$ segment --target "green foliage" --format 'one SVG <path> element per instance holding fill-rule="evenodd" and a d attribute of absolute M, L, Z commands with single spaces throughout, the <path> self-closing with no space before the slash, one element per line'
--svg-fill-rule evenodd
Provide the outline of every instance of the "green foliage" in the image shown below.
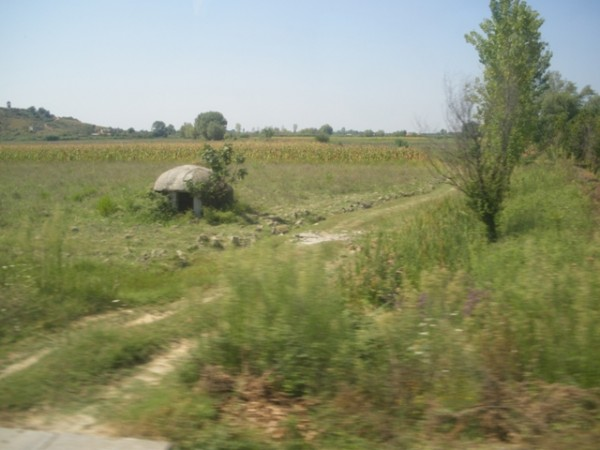
<path fill-rule="evenodd" d="M 194 448 L 195 443 L 204 441 L 203 448 L 207 448 L 206 441 L 207 428 L 211 429 L 215 427 L 218 414 L 213 401 L 205 395 L 191 394 L 188 391 L 172 386 L 136 392 L 134 398 L 130 399 L 119 413 L 118 421 L 120 430 L 125 434 L 139 434 L 141 429 L 145 434 L 160 436 L 178 444 L 178 449 Z"/>
<path fill-rule="evenodd" d="M 143 333 L 139 330 L 94 328 L 80 335 L 76 341 L 67 343 L 54 351 L 31 369 L 0 380 L 0 411 L 19 411 L 49 402 L 64 402 L 76 399 L 80 395 L 87 392 L 94 383 L 106 383 L 122 374 L 126 370 L 148 361 L 151 356 L 161 349 L 164 344 L 163 337 L 159 334 Z"/>
<path fill-rule="evenodd" d="M 200 113 L 197 117 L 194 124 L 195 134 L 196 137 L 202 137 L 208 140 L 223 140 L 226 132 L 227 121 L 220 112 L 209 111 L 211 112 Z"/>
<path fill-rule="evenodd" d="M 394 346 L 398 367 L 417 372 L 403 372 L 403 377 L 417 380 L 415 396 L 423 389 L 449 394 L 450 387 L 457 390 L 451 402 L 456 405 L 462 395 L 475 391 L 481 377 L 498 381 L 543 380 L 547 382 L 575 383 L 583 387 L 598 386 L 594 375 L 600 368 L 593 350 L 600 341 L 600 332 L 594 324 L 600 319 L 600 284 L 594 274 L 599 270 L 596 245 L 590 245 L 595 225 L 591 215 L 589 201 L 572 181 L 574 173 L 559 166 L 531 166 L 516 172 L 512 194 L 500 219 L 506 239 L 498 242 L 491 252 L 469 231 L 474 225 L 458 204 L 423 211 L 407 221 L 397 234 L 367 240 L 351 268 L 342 278 L 351 305 L 361 310 L 385 306 L 390 312 L 383 316 L 390 328 L 384 340 Z M 368 342 L 377 342 L 381 350 L 382 328 L 369 326 L 363 330 Z M 381 371 L 390 371 L 389 360 L 379 360 L 376 352 L 371 353 L 367 366 L 382 364 Z M 438 371 L 441 366 L 454 375 L 449 379 Z M 412 363 L 407 347 L 419 358 Z M 384 399 L 391 393 L 386 390 L 376 395 Z M 372 386 L 386 387 L 371 378 Z M 469 361 L 468 372 L 460 365 Z M 451 335 L 452 347 L 444 342 Z M 434 237 L 440 232 L 440 242 Z"/>
<path fill-rule="evenodd" d="M 342 282 L 347 292 L 349 302 L 376 307 L 384 306 L 389 307 L 402 306 L 404 291 L 419 288 L 421 274 L 438 267 L 453 270 L 463 267 L 468 267 L 471 253 L 476 248 L 481 245 L 481 233 L 473 216 L 464 207 L 459 199 L 453 198 L 439 201 L 418 210 L 405 219 L 397 232 L 368 236 L 361 245 L 360 257 L 355 260 L 355 265 L 342 274 Z"/>
<path fill-rule="evenodd" d="M 475 165 L 470 167 L 471 171 L 468 177 L 461 181 L 461 187 L 467 198 L 466 203 L 477 215 L 486 226 L 488 241 L 495 242 L 498 238 L 498 229 L 497 218 L 503 207 L 505 198 L 508 193 L 513 166 L 506 154 L 486 151 L 478 145 L 475 150 L 478 154 Z"/>
<path fill-rule="evenodd" d="M 514 164 L 530 142 L 536 126 L 539 109 L 539 99 L 544 89 L 547 78 L 546 73 L 550 64 L 551 53 L 546 50 L 547 44 L 541 40 L 540 29 L 544 20 L 522 0 L 491 0 L 490 5 L 492 16 L 481 24 L 482 35 L 473 31 L 466 36 L 467 41 L 474 46 L 484 67 L 483 80 L 478 92 L 484 145 L 493 151 L 507 154 L 507 164 Z"/>
<path fill-rule="evenodd" d="M 179 131 L 181 137 L 188 139 L 194 138 L 195 130 L 194 126 L 190 123 L 184 123 L 181 127 Z"/>
<path fill-rule="evenodd" d="M 108 217 L 113 215 L 118 212 L 119 208 L 116 202 L 108 195 L 103 195 L 97 202 L 97 209 L 101 216 Z"/>
<path fill-rule="evenodd" d="M 180 285 L 170 273 L 161 273 L 139 266 L 110 263 L 88 256 L 77 256 L 69 242 L 64 214 L 56 212 L 39 228 L 31 224 L 22 225 L 24 235 L 11 238 L 10 242 L 0 241 L 0 303 L 2 307 L 0 318 L 0 342 L 13 342 L 42 330 L 57 330 L 83 317 L 119 308 L 125 303 L 135 305 L 161 302 L 180 295 Z"/>
<path fill-rule="evenodd" d="M 539 113 L 539 99 L 544 88 L 551 55 L 546 49 L 547 44 L 541 41 L 540 27 L 544 21 L 526 3 L 519 0 L 491 0 L 490 7 L 493 16 L 481 24 L 482 35 L 473 31 L 465 37 L 477 50 L 480 62 L 484 65 L 483 81 L 474 86 L 467 85 L 458 98 L 451 98 L 449 108 L 459 136 L 456 150 L 443 156 L 447 180 L 467 195 L 467 203 L 487 227 L 488 241 L 493 242 L 498 238 L 498 218 L 510 186 L 510 178 L 514 168 L 527 146 L 533 141 Z"/>
<path fill-rule="evenodd" d="M 330 124 L 326 124 L 322 126 L 321 126 L 318 131 L 320 135 L 326 135 L 331 136 L 333 133 L 333 129 Z"/>
<path fill-rule="evenodd" d="M 331 137 L 327 134 L 324 133 L 320 133 L 316 135 L 315 138 L 316 141 L 321 143 L 325 143 L 329 142 L 330 138 Z"/>
<path fill-rule="evenodd" d="M 407 140 L 402 138 L 399 138 L 395 140 L 395 143 L 398 147 L 403 148 L 408 148 L 409 146 L 409 144 Z"/>
<path fill-rule="evenodd" d="M 569 157 L 597 172 L 600 167 L 600 97 L 588 85 L 579 91 L 574 83 L 562 79 L 559 73 L 554 72 L 550 74 L 548 88 L 542 98 L 538 143 L 545 152 L 551 156 Z"/>
<path fill-rule="evenodd" d="M 114 147 L 54 144 L 21 153 L 20 160 L 0 163 L 0 227 L 0 318 L 2 370 L 50 346 L 52 350 L 30 367 L 0 379 L 0 415 L 14 422 L 27 408 L 97 407 L 120 433 L 168 439 L 181 448 L 360 448 L 485 447 L 484 439 L 509 437 L 537 448 L 596 448 L 600 330 L 599 245 L 595 212 L 586 193 L 597 185 L 589 173 L 582 175 L 562 160 L 516 166 L 498 221 L 500 238 L 494 246 L 485 245 L 485 229 L 457 195 L 447 188 L 434 190 L 425 164 L 382 156 L 380 147 L 323 147 L 310 137 L 298 144 L 259 141 L 241 149 L 254 166 L 239 192 L 242 199 L 287 219 L 325 216 L 314 232 L 348 233 L 349 241 L 306 246 L 290 242 L 290 237 L 263 237 L 251 246 L 217 252 L 197 246 L 200 235 L 252 234 L 255 228 L 230 225 L 214 230 L 186 215 L 159 225 L 145 216 L 154 200 L 143 196 L 149 184 L 174 158 L 190 161 L 193 144 L 184 152 L 158 141 L 116 151 Z M 156 386 L 128 377 L 172 342 L 184 338 L 199 346 Z M 285 437 L 276 440 L 245 429 L 254 426 L 255 412 L 274 412 L 265 422 L 289 430 Z M 110 220 L 98 220 L 97 200 L 107 194 L 120 208 Z M 213 369 L 229 383 L 225 391 L 210 391 L 204 377 Z M 154 323 L 130 326 L 130 321 L 164 309 L 174 314 Z M 372 208 L 340 214 L 350 202 L 376 199 Z M 122 306 L 122 314 L 110 314 L 76 322 L 76 318 Z M 218 211 L 219 220 L 242 216 L 244 205 L 235 202 L 233 213 Z M 105 148 L 115 161 L 87 162 L 103 154 L 96 149 Z M 189 265 L 183 269 L 173 262 L 181 252 Z M 384 155 L 399 154 L 390 138 Z M 39 151 L 38 161 L 23 160 Z M 36 184 L 26 176 L 36 172 Z"/>
<path fill-rule="evenodd" d="M 0 128 L 0 140 L 7 141 L 25 140 L 48 141 L 60 141 L 91 137 L 96 131 L 96 126 L 83 123 L 71 117 L 56 117 L 47 110 L 42 108 L 31 107 L 27 109 L 13 108 L 0 108 L 0 121 L 3 125 Z M 111 133 L 116 134 L 117 130 L 112 129 Z"/>
<path fill-rule="evenodd" d="M 447 416 L 451 427 L 468 425 L 471 435 L 492 434 L 502 439 L 506 431 L 522 433 L 523 429 L 514 429 L 515 416 L 524 424 L 534 419 L 521 408 L 512 406 L 520 394 L 511 393 L 512 385 L 541 383 L 559 383 L 587 388 L 598 386 L 597 374 L 600 367 L 595 349 L 600 341 L 600 332 L 595 325 L 600 318 L 600 284 L 598 280 L 598 241 L 588 199 L 573 181 L 574 173 L 559 166 L 531 166 L 516 171 L 512 193 L 501 216 L 501 224 L 507 237 L 497 243 L 492 251 L 477 238 L 464 233 L 462 243 L 450 250 L 451 258 L 439 257 L 445 253 L 425 250 L 423 259 L 418 248 L 410 248 L 408 241 L 425 242 L 425 249 L 430 248 L 429 226 L 420 227 L 413 232 L 410 220 L 392 236 L 366 240 L 351 267 L 346 267 L 355 274 L 342 279 L 352 308 L 362 312 L 345 354 L 351 363 L 345 377 L 360 394 L 358 401 L 392 417 L 403 416 L 403 423 Z M 461 213 L 449 206 L 438 218 L 432 209 L 430 226 L 440 222 L 451 228 L 450 235 L 458 234 Z M 502 415 L 469 414 L 479 409 L 483 411 L 506 409 L 512 419 Z M 372 293 L 393 292 L 394 303 Z M 457 416 L 469 413 L 468 421 L 457 423 Z M 409 277 L 404 269 L 414 267 L 415 271 Z M 472 219 L 462 224 L 471 229 Z"/>
<path fill-rule="evenodd" d="M 147 195 L 147 199 L 149 204 L 142 208 L 141 209 L 141 217 L 150 222 L 158 222 L 163 223 L 167 222 L 177 215 L 177 210 L 167 196 L 151 190 Z M 130 208 L 133 211 L 137 211 L 139 208 L 131 203 Z"/>
<path fill-rule="evenodd" d="M 12 265 L 20 270 L 14 272 L 11 278 L 15 286 L 3 304 L 4 312 L 0 321 L 0 339 L 16 339 L 36 328 L 56 328 L 82 316 L 98 313 L 115 307 L 113 300 L 117 298 L 118 290 L 115 274 L 111 268 L 104 264 L 84 259 L 76 260 L 68 258 L 65 249 L 65 231 L 61 216 L 57 214 L 52 220 L 43 226 L 40 242 L 25 242 L 19 256 L 12 260 Z"/>
<path fill-rule="evenodd" d="M 277 254 L 264 248 L 254 250 L 254 257 L 243 262 L 231 261 L 235 265 L 229 273 L 228 283 L 232 290 L 231 296 L 220 302 L 213 321 L 215 328 L 209 335 L 197 357 L 198 373 L 202 373 L 202 367 L 209 365 L 223 366 L 232 373 L 237 374 L 248 371 L 250 375 L 259 377 L 267 374 L 276 389 L 294 396 L 326 390 L 334 380 L 338 355 L 350 330 L 350 325 L 339 294 L 327 279 L 326 273 L 318 260 L 289 261 L 280 259 Z"/>
<path fill-rule="evenodd" d="M 167 137 L 170 133 L 169 134 L 169 129 L 164 122 L 160 121 L 155 121 L 152 125 L 151 129 L 151 133 L 153 137 Z"/>
<path fill-rule="evenodd" d="M 221 149 L 217 149 L 207 144 L 202 153 L 202 159 L 211 170 L 212 172 L 208 181 L 198 183 L 188 182 L 188 191 L 194 195 L 199 195 L 203 205 L 212 208 L 222 210 L 229 210 L 233 208 L 235 200 L 233 190 L 231 184 L 244 179 L 247 174 L 247 170 L 242 165 L 245 160 L 244 156 L 235 153 L 231 145 L 224 145 Z"/>
<path fill-rule="evenodd" d="M 591 108 L 584 108 L 578 115 L 572 124 L 569 144 L 569 154 L 575 157 L 575 159 L 590 167 L 590 169 L 597 173 L 600 171 L 600 107 L 595 111 Z M 600 97 L 597 97 L 596 102 L 600 104 Z"/>
<path fill-rule="evenodd" d="M 203 217 L 205 221 L 211 225 L 231 224 L 235 223 L 245 225 L 255 223 L 255 221 L 249 215 L 257 213 L 250 207 L 234 199 L 231 209 L 223 210 L 211 207 L 207 207 L 203 208 Z"/>
<path fill-rule="evenodd" d="M 262 133 L 266 139 L 270 139 L 275 135 L 275 131 L 273 127 L 265 127 L 262 131 Z"/>
<path fill-rule="evenodd" d="M 215 177 L 229 183 L 241 180 L 247 175 L 247 171 L 243 167 L 239 167 L 245 162 L 244 156 L 234 152 L 232 145 L 224 145 L 221 149 L 217 149 L 207 144 L 204 148 L 202 155 L 202 159 L 207 163 L 208 167 L 212 170 Z M 230 166 L 235 163 L 235 168 Z"/>

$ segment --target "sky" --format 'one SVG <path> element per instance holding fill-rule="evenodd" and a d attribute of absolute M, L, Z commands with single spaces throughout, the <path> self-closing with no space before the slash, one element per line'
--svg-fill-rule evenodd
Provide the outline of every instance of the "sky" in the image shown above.
<path fill-rule="evenodd" d="M 0 106 L 10 101 L 15 108 L 42 107 L 59 116 L 71 116 L 88 123 L 125 129 L 148 130 L 157 120 L 179 127 L 207 110 L 223 112 L 231 130 L 237 124 L 248 131 L 271 127 L 303 129 L 329 124 L 335 129 L 431 132 L 446 128 L 446 82 L 457 84 L 482 74 L 477 53 L 464 39 L 464 34 L 478 29 L 482 21 L 490 16 L 488 0 L 71 0 L 0 0 Z M 546 21 L 540 30 L 553 55 L 551 68 L 581 88 L 587 85 L 600 92 L 600 0 L 530 0 L 526 1 Z"/>

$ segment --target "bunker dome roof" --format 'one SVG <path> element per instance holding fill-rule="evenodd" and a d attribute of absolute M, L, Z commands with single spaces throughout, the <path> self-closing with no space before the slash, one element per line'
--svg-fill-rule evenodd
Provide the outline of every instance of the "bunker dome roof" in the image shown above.
<path fill-rule="evenodd" d="M 154 190 L 160 192 L 188 192 L 188 188 L 187 183 L 190 182 L 194 183 L 207 181 L 213 171 L 205 167 L 197 165 L 182 165 L 171 169 L 161 174 L 154 183 Z"/>

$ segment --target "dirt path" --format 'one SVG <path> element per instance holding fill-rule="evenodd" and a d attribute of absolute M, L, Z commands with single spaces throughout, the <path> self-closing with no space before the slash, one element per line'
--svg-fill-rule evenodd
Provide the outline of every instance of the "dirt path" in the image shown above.
<path fill-rule="evenodd" d="M 47 348 L 39 351 L 17 362 L 10 365 L 3 369 L 0 373 L 0 380 L 8 376 L 25 369 L 37 363 L 41 359 L 45 356 L 51 353 L 52 349 Z"/>
<path fill-rule="evenodd" d="M 50 407 L 36 409 L 23 413 L 14 414 L 7 425 L 20 428 L 65 433 L 89 434 L 111 436 L 115 434 L 111 428 L 102 422 L 99 412 L 101 405 L 114 399 L 123 399 L 134 386 L 141 384 L 156 385 L 177 366 L 180 361 L 185 358 L 193 346 L 193 342 L 189 340 L 182 340 L 174 344 L 147 363 L 141 366 L 130 376 L 112 385 L 108 386 L 95 397 L 93 403 L 77 409 L 69 411 Z M 52 352 L 53 348 L 44 348 L 32 354 L 19 354 L 13 356 L 14 362 L 4 367 L 0 373 L 0 379 L 13 375 L 34 365 Z M 148 312 L 126 322 L 119 321 L 120 325 L 126 327 L 134 327 L 153 323 L 168 318 L 176 312 L 177 304 L 175 308 L 159 312 Z M 102 322 L 112 323 L 119 313 L 113 312 L 86 319 L 72 325 L 75 329 Z M 128 315 L 135 313 L 129 310 L 121 313 Z"/>
<path fill-rule="evenodd" d="M 326 242 L 337 241 L 346 241 L 362 234 L 369 229 L 382 221 L 395 217 L 419 205 L 442 198 L 450 194 L 453 190 L 450 186 L 443 185 L 429 193 L 379 205 L 373 208 L 359 210 L 336 216 L 316 226 L 311 230 L 307 232 L 299 233 L 294 236 L 294 241 L 302 245 L 313 245 Z"/>
<path fill-rule="evenodd" d="M 172 372 L 183 359 L 188 355 L 194 344 L 192 340 L 183 340 L 174 344 L 147 363 L 141 366 L 130 376 L 114 384 L 108 386 L 96 396 L 94 402 L 81 408 L 71 411 L 56 410 L 51 408 L 30 412 L 18 418 L 18 426 L 22 428 L 65 433 L 86 434 L 113 436 L 117 433 L 102 420 L 100 412 L 102 405 L 117 399 L 121 401 L 129 398 L 131 390 L 140 384 L 147 385 L 158 385 L 165 376 Z"/>
<path fill-rule="evenodd" d="M 369 228 L 376 225 L 390 217 L 394 217 L 422 204 L 440 199 L 450 194 L 454 189 L 447 185 L 440 185 L 434 190 L 425 194 L 410 197 L 399 200 L 381 204 L 372 208 L 353 212 L 340 216 L 340 221 L 336 220 L 334 225 L 328 230 L 333 233 L 342 233 L 350 231 L 364 231 Z"/>

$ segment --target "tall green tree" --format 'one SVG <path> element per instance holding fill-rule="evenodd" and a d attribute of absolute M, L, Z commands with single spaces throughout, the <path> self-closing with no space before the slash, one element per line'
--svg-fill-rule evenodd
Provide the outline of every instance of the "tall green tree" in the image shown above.
<path fill-rule="evenodd" d="M 498 240 L 498 216 L 509 189 L 511 175 L 523 152 L 535 136 L 539 107 L 539 99 L 545 87 L 551 55 L 541 37 L 540 28 L 544 22 L 539 15 L 522 0 L 490 0 L 491 17 L 480 24 L 481 32 L 474 31 L 466 35 L 466 40 L 476 48 L 483 67 L 483 78 L 472 85 L 467 85 L 464 91 L 451 99 L 449 107 L 460 136 L 457 148 L 446 161 L 447 179 L 466 195 L 468 204 L 485 224 L 489 241 Z"/>
<path fill-rule="evenodd" d="M 155 121 L 152 125 L 151 130 L 152 136 L 155 137 L 166 137 L 168 134 L 168 132 L 166 124 L 162 121 Z"/>
<path fill-rule="evenodd" d="M 181 127 L 179 131 L 181 136 L 184 138 L 190 138 L 188 139 L 194 138 L 195 133 L 195 129 L 193 124 L 185 122 Z"/>
<path fill-rule="evenodd" d="M 221 112 L 210 111 L 199 114 L 196 119 L 194 125 L 196 137 L 202 137 L 208 140 L 223 140 L 226 132 L 227 121 Z"/>
<path fill-rule="evenodd" d="M 580 96 L 582 100 L 580 111 L 572 122 L 569 132 L 568 154 L 581 163 L 587 166 L 596 173 L 600 171 L 600 96 L 594 92 L 591 88 L 587 87 L 582 90 Z"/>
<path fill-rule="evenodd" d="M 321 126 L 318 133 L 330 136 L 333 134 L 333 130 L 332 126 L 328 124 L 325 124 Z"/>
<path fill-rule="evenodd" d="M 564 80 L 558 72 L 550 72 L 548 88 L 542 95 L 540 117 L 537 140 L 539 147 L 552 156 L 558 156 L 571 158 L 595 171 L 600 170 L 600 97 L 589 85 L 579 90 L 573 82 Z"/>
<path fill-rule="evenodd" d="M 558 72 L 550 72 L 548 79 L 548 88 L 544 93 L 541 99 L 540 106 L 540 117 L 537 140 L 540 146 L 549 152 L 556 153 L 568 152 L 569 131 L 572 123 L 577 116 L 581 109 L 582 103 L 582 97 L 578 91 L 576 85 L 569 81 L 564 80 Z"/>

